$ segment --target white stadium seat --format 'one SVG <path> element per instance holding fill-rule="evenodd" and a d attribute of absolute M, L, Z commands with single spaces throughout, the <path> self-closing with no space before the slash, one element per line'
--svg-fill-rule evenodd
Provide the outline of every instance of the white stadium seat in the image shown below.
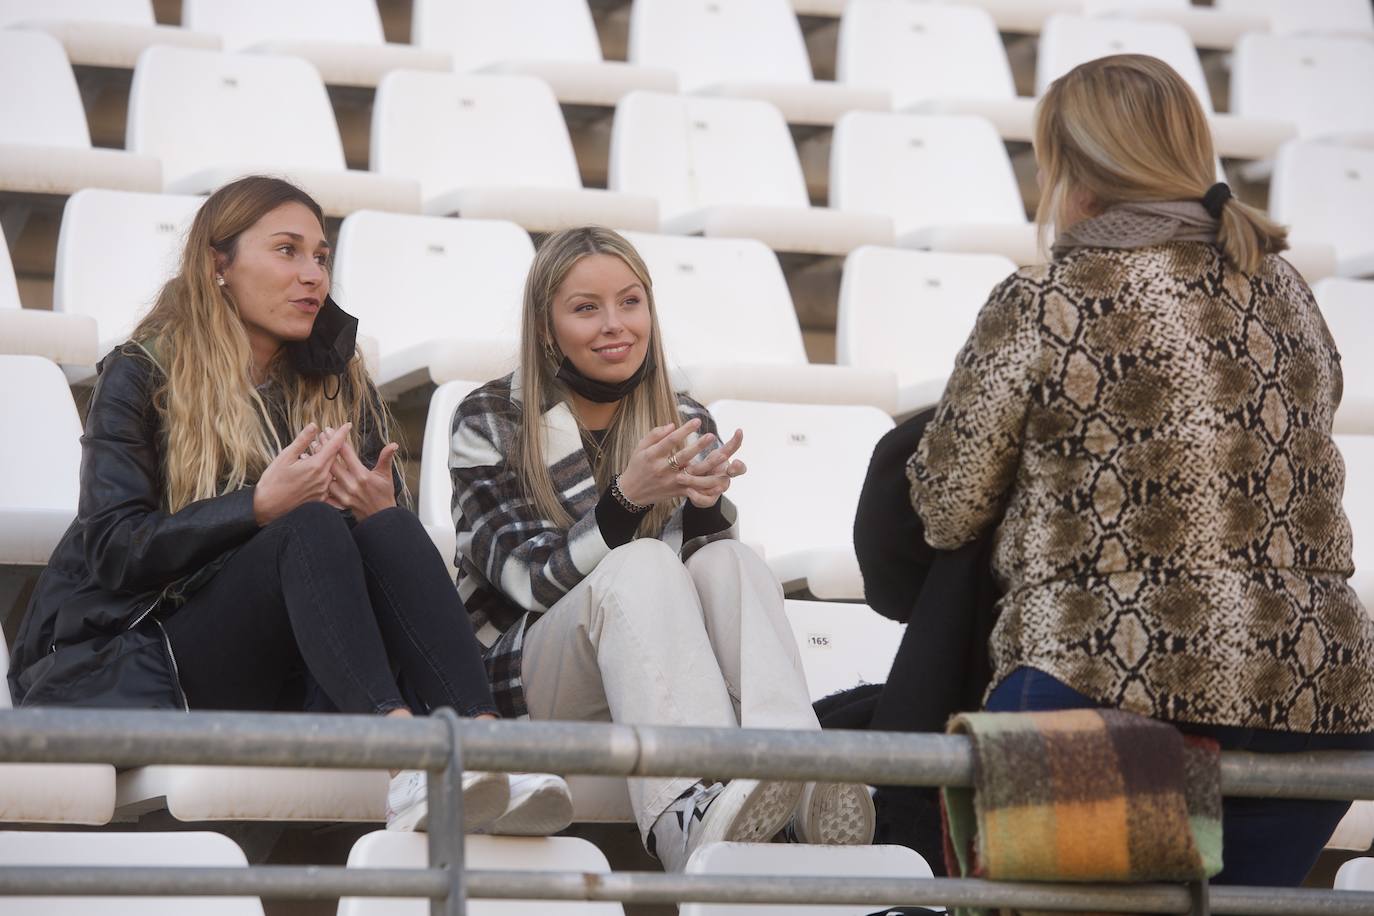
<path fill-rule="evenodd" d="M 397 69 L 450 70 L 453 61 L 446 52 L 386 42 L 376 0 L 234 0 L 228 4 L 219 0 L 181 0 L 183 26 L 221 36 L 226 50 L 277 53 L 304 58 L 317 68 L 326 84 L 373 87 L 386 72 Z"/>
<path fill-rule="evenodd" d="M 387 771 L 331 769 L 154 765 L 120 771 L 116 785 L 116 807 L 121 819 L 132 819 L 164 809 L 175 819 L 185 822 L 256 821 L 287 822 L 348 822 L 379 823 L 385 820 L 385 803 L 389 779 Z"/>
<path fill-rule="evenodd" d="M 1271 31 L 1277 34 L 1354 34 L 1369 37 L 1374 31 L 1374 10 L 1368 0 L 1243 0 L 1215 0 L 1215 6 L 1224 11 L 1262 16 L 1269 21 Z"/>
<path fill-rule="evenodd" d="M 1172 23 L 1140 21 L 1130 19 L 1056 15 L 1048 20 L 1041 35 L 1036 70 L 1036 92 L 1042 94 L 1052 81 L 1082 63 L 1104 56 L 1125 53 L 1145 54 L 1161 59 L 1175 70 L 1191 87 L 1209 118 L 1217 153 L 1222 156 L 1255 159 L 1270 157 L 1280 144 L 1294 135 L 1296 129 L 1290 121 L 1215 113 L 1210 91 L 1197 51 L 1185 29 Z"/>
<path fill-rule="evenodd" d="M 908 878 L 930 878 L 934 875 L 928 863 L 913 848 L 891 845 L 843 846 L 717 842 L 704 845 L 693 853 L 684 870 L 685 874 L 716 875 L 776 875 Z M 680 908 L 680 916 L 780 916 L 804 912 L 808 916 L 866 916 L 882 909 L 873 904 L 821 905 L 805 906 L 684 903 Z"/>
<path fill-rule="evenodd" d="M 135 190 L 158 190 L 161 182 L 161 168 L 156 158 L 117 150 L 92 148 L 85 112 L 74 74 L 60 42 L 42 31 L 0 28 L 0 192 L 66 195 L 82 187 L 105 187 Z"/>
<path fill-rule="evenodd" d="M 17 283 L 4 234 L 0 231 L 0 354 L 38 356 L 60 364 L 76 367 L 92 365 L 97 357 L 97 330 L 95 321 L 87 317 L 65 315 L 47 310 L 22 308 Z"/>
<path fill-rule="evenodd" d="M 626 229 L 656 230 L 658 226 L 658 204 L 650 196 L 583 188 L 573 147 L 559 104 L 548 85 L 536 77 L 514 74 L 441 74 L 404 71 L 386 75 L 378 89 L 372 119 L 371 169 L 383 175 L 419 181 L 425 213 L 489 219 L 509 219 L 532 231 L 543 232 L 590 224 Z"/>
<path fill-rule="evenodd" d="M 989 120 L 966 115 L 883 114 L 856 112 L 844 116 L 836 126 L 830 162 L 830 204 L 844 212 L 879 213 L 891 217 L 899 246 L 1001 254 L 1022 265 L 1042 261 L 1034 227 L 1027 219 L 1019 187 L 1004 145 Z"/>
<path fill-rule="evenodd" d="M 1272 218 L 1290 228 L 1290 240 L 1296 245 L 1326 244 L 1335 247 L 1337 259 L 1336 274 L 1348 277 L 1374 277 L 1374 220 L 1369 219 L 1374 210 L 1374 150 L 1345 147 L 1315 142 L 1294 141 L 1283 145 L 1276 157 L 1270 189 L 1269 207 Z"/>
<path fill-rule="evenodd" d="M 523 283 L 535 251 L 527 233 L 514 223 L 490 220 L 452 219 L 362 211 L 345 219 L 340 229 L 333 278 L 339 304 L 360 319 L 360 331 L 378 340 L 381 364 L 375 379 L 389 395 L 432 380 L 437 383 L 458 378 L 491 379 L 502 375 L 514 366 L 519 335 Z"/>
<path fill-rule="evenodd" d="M 864 684 L 881 684 L 886 682 L 896 650 L 902 639 L 905 625 L 880 615 L 863 604 L 787 599 L 785 603 L 786 614 L 800 652 L 809 692 L 813 702 L 835 693 Z"/>
<path fill-rule="evenodd" d="M 1374 87 L 1374 41 L 1345 37 L 1284 37 L 1256 34 L 1245 36 L 1236 46 L 1231 69 L 1230 110 L 1237 115 L 1285 119 L 1295 123 L 1301 139 L 1322 139 L 1374 147 L 1374 92 L 1350 91 L 1350 87 Z"/>
<path fill-rule="evenodd" d="M 413 0 L 412 39 L 414 45 L 451 52 L 456 70 L 525 73 L 548 81 L 561 103 L 611 108 L 625 93 L 638 89 L 673 92 L 678 88 L 677 74 L 665 67 L 604 60 L 595 24 L 586 0 L 461 0 Z"/>
<path fill-rule="evenodd" d="M 0 356 L 0 390 L 8 394 L 0 400 L 0 428 L 24 432 L 0 452 L 0 564 L 44 565 L 78 511 L 81 422 L 65 376 L 54 363 L 36 356 Z"/>
<path fill-rule="evenodd" d="M 891 221 L 879 214 L 846 213 L 810 206 L 805 180 L 787 124 L 776 107 L 764 100 L 705 98 L 638 92 L 626 96 L 617 107 L 611 141 L 609 184 L 615 190 L 655 197 L 660 205 L 664 232 L 758 239 L 778 251 L 820 255 L 843 255 L 859 245 L 891 243 Z"/>
<path fill-rule="evenodd" d="M 111 821 L 115 806 L 115 769 L 108 764 L 56 764 L 0 763 L 0 824 L 53 824 L 102 825 Z M 4 636 L 0 633 L 0 709 L 10 709 L 12 704 L 8 681 L 9 652 Z M 7 841 L 0 839 L 0 865 L 19 864 L 8 859 L 5 853 Z M 6 506 L 0 503 L 0 522 L 9 523 Z M 4 912 L 12 913 L 13 900 L 5 900 Z M 0 376 L 4 373 L 4 359 L 0 357 Z M 0 838 L 11 835 L 0 832 Z"/>
<path fill-rule="evenodd" d="M 246 867 L 248 863 L 242 849 L 226 836 L 208 832 L 105 832 L 97 833 L 0 831 L 0 863 L 6 866 L 123 867 L 139 866 L 214 867 Z M 2 899 L 5 916 L 180 916 L 189 912 L 201 916 L 263 916 L 263 908 L 257 897 L 117 897 L 69 896 L 65 897 L 9 897 Z"/>
<path fill-rule="evenodd" d="M 829 126 L 844 112 L 857 109 L 888 110 L 892 103 L 885 92 L 814 80 L 802 32 L 788 0 L 633 0 L 628 47 L 630 62 L 666 66 L 678 72 L 684 92 L 764 99 L 777 105 L 789 123 Z"/>
<path fill-rule="evenodd" d="M 809 363 L 793 303 L 777 257 L 762 242 L 746 239 L 706 239 L 630 233 L 626 235 L 648 265 L 668 359 L 675 383 L 704 403 L 721 398 L 874 405 L 890 413 L 896 407 L 896 381 L 893 372 Z"/>
<path fill-rule="evenodd" d="M 1326 848 L 1358 852 L 1368 852 L 1374 842 L 1374 801 L 1356 800 L 1338 825 L 1332 836 L 1326 844 Z M 1338 871 L 1336 888 L 1341 889 L 1341 873 Z M 1344 889 L 1358 889 L 1350 886 Z"/>
<path fill-rule="evenodd" d="M 1361 891 L 1369 891 L 1374 890 L 1374 858 L 1366 857 L 1357 857 L 1344 862 L 1339 868 L 1334 880 L 1333 889 L 1338 890 Z M 1367 847 L 1359 851 L 1369 851 Z M 1356 805 L 1363 804 L 1356 801 Z"/>
<path fill-rule="evenodd" d="M 1017 98 L 1007 54 L 995 22 L 987 11 L 970 6 L 896 2 L 892 0 L 853 0 L 846 8 L 840 25 L 836 57 L 837 80 L 843 84 L 889 92 L 895 109 L 957 113 L 983 114 L 995 123 L 1003 136 L 1025 133 L 1034 101 Z M 1029 139 L 1020 135 L 1008 139 Z"/>
<path fill-rule="evenodd" d="M 571 837 L 501 837 L 468 835 L 465 841 L 465 868 L 478 870 L 575 872 L 590 876 L 610 873 L 610 867 L 603 853 L 587 840 Z M 429 863 L 426 834 L 379 831 L 363 836 L 353 845 L 346 866 L 351 869 L 384 868 L 425 868 Z M 623 908 L 616 902 L 488 900 L 470 899 L 466 910 L 472 916 L 526 916 L 532 912 L 557 916 L 623 916 Z M 424 916 L 430 912 L 429 901 L 391 898 L 346 898 L 340 900 L 336 916 Z"/>
<path fill-rule="evenodd" d="M 872 368 L 889 368 L 897 373 L 899 389 L 898 414 L 905 414 L 938 402 L 958 353 L 972 331 L 977 316 L 993 288 L 1017 268 L 1009 259 L 995 255 L 930 253 L 873 247 L 859 248 L 846 259 L 840 292 L 836 337 L 836 356 L 838 364 Z"/>
<path fill-rule="evenodd" d="M 254 172 L 284 175 L 306 188 L 331 217 L 367 208 L 412 212 L 419 211 L 418 183 L 347 169 L 334 112 L 318 71 L 303 59 L 268 54 L 238 54 L 152 46 L 139 56 L 130 92 L 126 146 L 133 151 L 162 158 L 164 190 L 182 193 L 206 193 L 230 180 Z"/>
<path fill-rule="evenodd" d="M 157 24 L 152 0 L 0 0 L 0 28 L 19 27 L 44 30 L 60 41 L 72 63 L 84 66 L 132 69 L 139 53 L 155 44 L 212 49 L 220 48 L 219 36 L 182 28 Z"/>
<path fill-rule="evenodd" d="M 74 316 L 86 316 L 98 325 L 99 357 L 128 338 L 138 321 L 148 312 L 164 282 L 175 275 L 187 231 L 204 198 L 194 196 L 87 189 L 75 193 L 66 203 L 59 233 L 54 278 L 54 311 Z"/>
<path fill-rule="evenodd" d="M 1119 18 L 1165 21 L 1180 26 L 1187 32 L 1192 42 L 1199 48 L 1229 50 L 1246 33 L 1269 31 L 1269 21 L 1266 16 L 1239 11 L 1228 11 L 1215 7 L 1194 6 L 1190 0 L 1083 0 L 1082 13 L 1092 16 L 1114 16 Z"/>
<path fill-rule="evenodd" d="M 1346 482 L 1343 504 L 1352 528 L 1354 543 L 1354 573 L 1349 582 L 1368 611 L 1374 615 L 1374 436 L 1358 435 L 1335 435 L 1335 441 L 1345 462 Z"/>
<path fill-rule="evenodd" d="M 762 545 L 767 563 L 789 591 L 804 586 L 820 599 L 862 599 L 863 587 L 853 546 L 852 532 L 858 498 L 875 444 L 894 425 L 890 416 L 870 406 L 791 404 L 722 400 L 708 405 L 723 435 L 728 436 L 738 427 L 746 432 L 741 457 L 756 471 L 734 480 L 729 495 L 740 511 L 740 536 L 745 542 Z"/>
<path fill-rule="evenodd" d="M 1313 290 L 1327 325 L 1344 359 L 1341 365 L 1344 383 L 1341 403 L 1335 417 L 1335 432 L 1349 434 L 1374 435 L 1374 361 L 1365 358 L 1364 350 L 1370 341 L 1374 341 L 1374 282 L 1329 278 L 1314 285 Z"/>
<path fill-rule="evenodd" d="M 455 574 L 456 531 L 452 508 L 452 481 L 448 463 L 453 416 L 460 402 L 482 382 L 452 380 L 439 385 L 431 397 L 423 437 L 417 506 L 417 515 L 449 568 L 451 579 Z"/>

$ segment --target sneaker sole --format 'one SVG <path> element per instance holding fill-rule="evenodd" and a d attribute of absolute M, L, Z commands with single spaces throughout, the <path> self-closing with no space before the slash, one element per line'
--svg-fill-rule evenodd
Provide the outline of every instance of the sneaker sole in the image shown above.
<path fill-rule="evenodd" d="M 541 787 L 518 801 L 513 807 L 490 824 L 486 832 L 496 835 L 523 836 L 547 836 L 558 832 L 569 826 L 573 818 L 573 804 L 569 795 L 560 784 Z"/>
<path fill-rule="evenodd" d="M 822 783 L 814 785 L 803 797 L 806 808 L 800 821 L 808 828 L 798 832 L 802 842 L 828 845 L 866 845 L 872 843 L 876 825 L 876 811 L 866 786 L 855 784 Z"/>
<path fill-rule="evenodd" d="M 797 805 L 803 786 L 796 783 L 769 781 L 761 781 L 748 793 L 732 823 L 720 840 L 736 842 L 767 842 L 785 826 Z"/>
<path fill-rule="evenodd" d="M 465 832 L 475 832 L 497 820 L 505 812 L 510 800 L 509 780 L 504 773 L 484 773 L 480 778 L 463 788 L 463 824 Z"/>

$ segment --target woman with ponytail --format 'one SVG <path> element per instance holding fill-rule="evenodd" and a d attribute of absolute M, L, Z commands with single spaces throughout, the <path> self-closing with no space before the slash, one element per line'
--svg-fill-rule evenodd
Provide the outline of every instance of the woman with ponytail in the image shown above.
<path fill-rule="evenodd" d="M 746 466 L 734 457 L 744 438 L 740 431 L 722 442 L 706 408 L 670 386 L 650 276 L 639 254 L 622 236 L 594 226 L 555 233 L 538 250 L 525 285 L 519 368 L 471 393 L 455 412 L 450 459 L 460 592 L 483 644 L 498 706 L 506 715 L 643 724 L 818 729 L 776 578 L 758 556 L 734 539 L 735 510 L 725 494 Z M 868 843 L 874 831 L 874 812 L 866 786 L 647 778 L 630 780 L 631 803 L 646 847 L 670 870 L 680 870 L 694 849 L 715 840 L 766 841 L 791 821 L 797 838 L 812 843 Z"/>
<path fill-rule="evenodd" d="M 992 291 L 907 471 L 929 545 L 952 550 L 995 528 L 994 566 L 1004 588 L 990 645 L 994 674 L 985 706 L 996 711 L 1113 707 L 1157 718 L 1231 749 L 1278 753 L 1374 748 L 1374 624 L 1346 581 L 1352 572 L 1351 529 L 1342 507 L 1344 465 L 1330 433 L 1341 392 L 1341 359 L 1306 283 L 1284 259 L 1285 231 L 1215 182 L 1215 157 L 1206 116 L 1187 84 L 1161 60 L 1122 54 L 1084 63 L 1053 83 L 1038 105 L 1034 137 L 1042 190 L 1038 223 L 1055 237 L 1051 262 L 1020 270 Z M 1223 816 L 1225 867 L 1216 882 L 1249 885 L 1299 885 L 1348 807 L 1348 802 L 1227 798 Z"/>
<path fill-rule="evenodd" d="M 79 512 L 40 579 L 18 635 L 9 680 L 20 704 L 250 710 L 307 709 L 400 716 L 449 705 L 465 716 L 494 716 L 495 707 L 475 639 L 440 558 L 416 517 L 397 503 L 403 492 L 388 413 L 354 345 L 357 322 L 330 299 L 329 250 L 320 206 L 299 188 L 279 179 L 251 176 L 212 193 L 194 217 L 177 271 L 130 339 L 103 359 L 84 430 Z M 471 773 L 465 776 L 466 821 L 475 828 L 508 813 L 528 822 L 530 811 L 507 811 L 512 792 L 505 774 Z M 424 773 L 395 773 L 388 800 L 388 827 L 416 830 L 427 817 Z"/>

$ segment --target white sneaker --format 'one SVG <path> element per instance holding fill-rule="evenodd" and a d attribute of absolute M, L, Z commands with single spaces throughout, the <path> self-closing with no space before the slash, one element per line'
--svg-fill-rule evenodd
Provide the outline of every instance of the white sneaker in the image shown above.
<path fill-rule="evenodd" d="M 532 774 L 509 774 L 510 800 L 503 814 L 481 832 L 493 834 L 516 836 L 547 836 L 563 830 L 573 821 L 573 805 L 568 785 L 562 777 L 551 774 L 536 773 Z"/>
<path fill-rule="evenodd" d="M 388 792 L 386 815 L 386 829 L 400 831 L 421 831 L 427 828 L 428 808 L 427 773 L 419 770 L 405 770 L 392 777 Z M 508 804 L 510 792 L 509 781 L 504 773 L 464 772 L 462 783 L 463 795 L 464 831 L 474 832 L 499 817 Z"/>
<path fill-rule="evenodd" d="M 866 785 L 839 783 L 808 783 L 804 788 L 790 827 L 791 838 L 801 843 L 833 845 L 867 845 L 873 842 L 876 824 L 876 814 L 870 791 Z"/>
<path fill-rule="evenodd" d="M 649 852 L 658 858 L 665 871 L 681 872 L 693 852 L 706 843 L 722 841 L 745 842 L 767 842 L 782 829 L 797 806 L 802 787 L 797 783 L 735 779 L 724 785 L 716 783 L 708 787 L 700 782 L 669 806 L 655 821 L 648 840 Z"/>

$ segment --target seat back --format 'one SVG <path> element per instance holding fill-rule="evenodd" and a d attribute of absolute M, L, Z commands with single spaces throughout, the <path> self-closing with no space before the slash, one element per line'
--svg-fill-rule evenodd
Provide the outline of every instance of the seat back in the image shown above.
<path fill-rule="evenodd" d="M 451 52 L 458 72 L 477 70 L 499 61 L 522 60 L 600 62 L 603 58 L 595 23 L 586 0 L 504 0 L 494 3 L 489 0 L 413 0 L 411 42 L 417 46 Z"/>
<path fill-rule="evenodd" d="M 904 630 L 904 625 L 882 616 L 863 605 L 825 601 L 787 599 L 784 607 L 800 653 L 809 693 L 813 701 L 859 685 L 885 683 Z"/>
<path fill-rule="evenodd" d="M 571 140 L 556 98 L 546 82 L 529 76 L 454 74 L 401 70 L 387 74 L 378 85 L 372 123 L 371 162 L 372 171 L 419 180 L 424 198 L 460 188 L 485 187 L 540 187 L 581 188 L 581 180 Z"/>
<path fill-rule="evenodd" d="M 628 41 L 628 59 L 633 63 L 665 67 L 677 71 L 683 92 L 723 82 L 808 83 L 813 79 L 810 61 L 797 17 L 789 0 L 633 0 Z"/>
<path fill-rule="evenodd" d="M 1236 115 L 1290 120 L 1297 124 L 1300 138 L 1312 138 L 1362 132 L 1374 135 L 1374 93 L 1349 90 L 1358 86 L 1374 86 L 1374 42 L 1352 38 L 1304 37 L 1284 37 L 1261 34 L 1246 34 L 1237 42 L 1231 67 L 1230 111 Z"/>
<path fill-rule="evenodd" d="M 0 513 L 20 510 L 65 511 L 75 516 L 79 494 L 80 439 L 82 427 L 65 375 L 55 364 L 39 356 L 0 356 L 0 390 L 7 393 L 0 401 L 0 428 L 13 431 L 14 437 L 0 453 Z M 16 520 L 8 524 L 22 524 Z"/>
<path fill-rule="evenodd" d="M 527 838 L 468 835 L 465 839 L 465 867 L 472 869 L 507 871 L 567 871 L 592 875 L 609 873 L 610 867 L 603 853 L 587 840 L 570 837 Z M 347 861 L 348 868 L 423 868 L 429 864 L 426 834 L 378 831 L 363 836 L 354 844 Z M 616 902 L 473 900 L 467 901 L 467 912 L 472 916 L 526 916 L 533 912 L 555 916 L 623 916 L 623 908 Z M 336 916 L 426 916 L 430 911 L 428 901 L 367 898 L 342 898 Z"/>
<path fill-rule="evenodd" d="M 1363 357 L 1363 351 L 1374 338 L 1374 281 L 1328 278 L 1316 284 L 1313 290 L 1323 316 L 1340 352 L 1347 357 L 1342 361 L 1343 388 L 1341 402 L 1335 417 L 1335 430 L 1341 433 L 1374 435 L 1374 362 Z"/>
<path fill-rule="evenodd" d="M 450 381 L 438 386 L 431 397 L 425 426 L 421 459 L 417 513 L 423 525 L 454 526 L 451 506 L 452 496 L 452 483 L 448 464 L 453 417 L 458 406 L 466 396 L 482 383 L 468 381 Z"/>
<path fill-rule="evenodd" d="M 1016 94 L 1006 51 L 992 16 L 982 8 L 935 4 L 894 3 L 890 0 L 850 0 L 841 18 L 836 56 L 836 81 L 856 87 L 889 91 L 897 109 L 932 98 L 1013 99 Z"/>
<path fill-rule="evenodd" d="M 1374 615 L 1374 436 L 1358 435 L 1336 435 L 1334 440 L 1343 457 L 1346 476 L 1343 505 L 1351 526 L 1353 538 L 1353 556 L 1355 572 L 1349 581 L 1367 611 Z"/>
<path fill-rule="evenodd" d="M 1143 54 L 1159 58 L 1173 68 L 1195 92 L 1204 110 L 1209 114 L 1214 110 L 1210 92 L 1197 51 L 1188 34 L 1182 27 L 1171 23 L 1143 21 L 1113 17 L 1097 18 L 1056 13 L 1047 19 L 1040 37 L 1036 71 L 1036 92 L 1043 95 L 1051 82 L 1080 64 L 1104 56 L 1127 53 Z"/>
<path fill-rule="evenodd" d="M 645 260 L 653 284 L 654 298 L 669 363 L 678 367 L 706 363 L 731 363 L 775 365 L 805 365 L 807 361 L 803 339 L 788 288 L 776 255 L 764 244 L 755 240 L 679 237 L 627 232 L 625 236 Z"/>
<path fill-rule="evenodd" d="M 187 231 L 205 198 L 192 196 L 91 189 L 79 190 L 65 204 L 58 240 L 54 281 L 54 310 L 92 316 L 97 322 L 102 353 L 125 339 L 153 304 L 163 284 L 177 273 Z"/>
<path fill-rule="evenodd" d="M 15 23 L 31 21 L 67 21 L 110 22 L 136 26 L 155 26 L 155 16 L 152 0 L 0 0 L 0 28 Z"/>
<path fill-rule="evenodd" d="M 1360 891 L 1374 891 L 1374 858 L 1368 857 L 1358 857 L 1346 861 L 1339 867 L 1334 880 L 1333 889 L 1337 890 Z"/>
<path fill-rule="evenodd" d="M 209 832 L 111 832 L 89 833 L 64 832 L 0 831 L 0 861 L 7 866 L 104 866 L 247 867 L 247 860 L 241 848 L 226 836 Z M 199 916 L 262 916 L 263 908 L 257 897 L 86 897 L 9 897 L 4 899 L 5 916 L 178 916 L 193 912 Z"/>
<path fill-rule="evenodd" d="M 800 163 L 785 118 L 773 104 L 759 100 L 693 97 L 638 91 L 628 94 L 618 103 L 612 131 L 608 184 L 614 190 L 647 195 L 659 199 L 664 220 L 701 208 L 723 205 L 809 206 L 809 200 Z"/>
<path fill-rule="evenodd" d="M 1290 141 L 1279 149 L 1271 180 L 1269 203 L 1271 218 L 1290 227 L 1290 237 L 1293 242 L 1330 244 L 1336 249 L 1338 261 L 1356 257 L 1374 257 L 1374 221 L 1368 217 L 1374 210 L 1374 150 L 1345 147 L 1314 142 Z"/>
<path fill-rule="evenodd" d="M 1017 269 L 1012 260 L 996 255 L 935 253 L 866 246 L 853 251 L 845 261 L 838 308 L 836 362 L 868 369 L 894 369 L 902 387 L 930 381 L 936 400 L 953 367 L 954 359 L 972 331 L 977 315 L 994 287 Z"/>
<path fill-rule="evenodd" d="M 1276 34 L 1323 33 L 1367 33 L 1374 29 L 1374 9 L 1367 0 L 1304 0 L 1298 3 L 1291 0 L 1214 0 L 1214 5 L 1225 12 L 1264 16 L 1270 20 L 1272 32 Z"/>
<path fill-rule="evenodd" d="M 341 225 L 333 278 L 340 305 L 360 319 L 360 331 L 378 339 L 384 368 L 390 353 L 433 340 L 451 338 L 518 340 L 523 284 L 535 251 L 527 233 L 512 222 L 453 219 L 363 211 L 348 216 Z"/>
<path fill-rule="evenodd" d="M 166 184 L 215 166 L 238 166 L 282 172 L 294 169 L 345 170 L 344 154 L 333 110 L 319 72 L 304 59 L 266 54 L 242 54 L 154 45 L 139 54 L 130 91 L 126 147 L 133 152 L 160 157 Z"/>
<path fill-rule="evenodd" d="M 8 246 L 3 231 L 0 231 L 0 309 L 18 309 L 22 307 Z"/>
<path fill-rule="evenodd" d="M 875 444 L 894 425 L 891 417 L 875 407 L 790 404 L 721 400 L 709 405 L 722 435 L 729 436 L 737 428 L 744 430 L 744 445 L 740 454 L 751 470 L 733 482 L 728 495 L 739 508 L 739 535 L 746 543 L 762 545 L 766 556 L 772 558 L 818 550 L 852 550 L 852 530 L 858 499 Z"/>
<path fill-rule="evenodd" d="M 806 876 L 928 878 L 933 876 L 932 870 L 918 852 L 903 846 L 833 846 L 720 842 L 706 844 L 693 853 L 684 870 L 688 874 L 743 875 L 774 874 Z M 680 916 L 780 916 L 802 912 L 810 916 L 865 916 L 875 911 L 873 904 L 815 905 L 799 908 L 792 905 L 763 905 L 686 903 L 681 906 Z"/>
<path fill-rule="evenodd" d="M 185 28 L 221 35 L 226 50 L 238 50 L 258 43 L 277 40 L 307 40 L 313 42 L 337 42 L 364 45 L 382 45 L 385 41 L 381 18 L 375 0 L 293 0 L 283 3 L 272 0 L 235 0 L 231 4 L 213 0 L 182 0 L 182 24 Z"/>
<path fill-rule="evenodd" d="M 830 205 L 838 210 L 885 214 L 892 219 L 898 236 L 924 227 L 952 223 L 988 223 L 1025 224 L 1026 216 L 1017 181 L 1002 140 L 991 122 L 979 117 L 848 112 L 838 120 L 832 145 L 830 180 Z"/>
<path fill-rule="evenodd" d="M 24 29 L 0 29 L 0 143 L 77 148 L 89 148 L 91 144 L 86 116 L 74 74 L 61 43 L 46 32 Z"/>

